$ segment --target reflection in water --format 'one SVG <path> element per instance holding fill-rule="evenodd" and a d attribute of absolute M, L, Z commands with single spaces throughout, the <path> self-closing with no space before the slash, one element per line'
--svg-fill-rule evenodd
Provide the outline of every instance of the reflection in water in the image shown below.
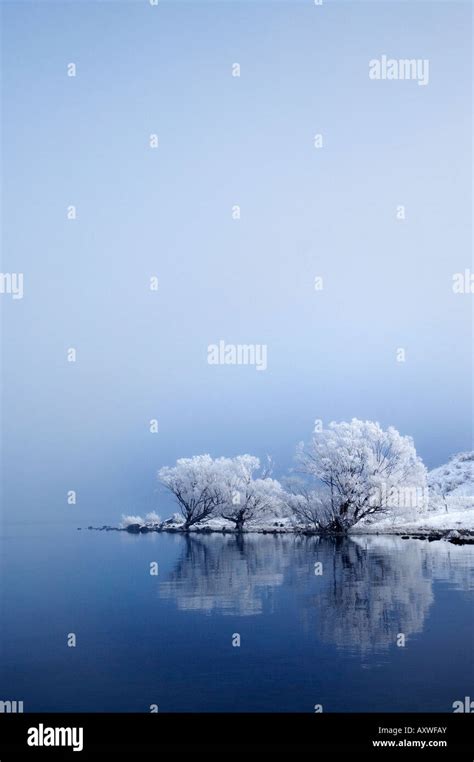
<path fill-rule="evenodd" d="M 292 561 L 289 553 L 283 551 L 281 537 L 272 535 L 269 542 L 261 541 L 267 538 L 256 535 L 248 536 L 223 536 L 215 534 L 205 537 L 185 536 L 183 540 L 185 544 L 184 552 L 169 579 L 160 585 L 160 598 L 174 598 L 179 609 L 194 610 L 232 615 L 248 616 L 262 613 L 265 600 L 270 612 L 273 604 L 272 591 L 283 584 L 283 570 Z"/>
<path fill-rule="evenodd" d="M 396 537 L 356 536 L 345 539 L 322 539 L 314 537 L 246 535 L 242 536 L 185 536 L 183 553 L 175 569 L 168 579 L 160 584 L 160 597 L 174 600 L 179 609 L 226 615 L 243 616 L 269 614 L 279 610 L 303 620 L 307 632 L 315 634 L 320 641 L 332 644 L 342 649 L 362 653 L 394 646 L 398 632 L 407 637 L 422 632 L 434 595 L 434 582 L 439 580 L 461 590 L 473 590 L 474 547 L 470 546 L 459 547 L 443 542 L 406 541 Z M 322 562 L 322 576 L 314 575 L 315 561 Z"/>
<path fill-rule="evenodd" d="M 324 641 L 333 643 L 341 648 L 362 651 L 394 645 L 398 633 L 403 633 L 406 637 L 422 631 L 425 619 L 433 599 L 432 581 L 423 571 L 424 553 L 422 543 L 411 542 L 406 544 L 400 553 L 394 552 L 393 539 L 376 537 L 353 540 L 334 544 L 329 563 L 330 582 L 312 596 L 308 613 L 314 620 L 319 637 Z"/>

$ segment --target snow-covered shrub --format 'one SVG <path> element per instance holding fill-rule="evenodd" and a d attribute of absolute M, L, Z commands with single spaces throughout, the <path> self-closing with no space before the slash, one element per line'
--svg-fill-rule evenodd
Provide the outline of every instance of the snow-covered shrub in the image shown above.
<path fill-rule="evenodd" d="M 125 529 L 129 526 L 134 525 L 138 525 L 142 526 L 146 524 L 143 518 L 137 515 L 126 515 L 122 514 L 122 520 L 120 526 Z"/>
<path fill-rule="evenodd" d="M 145 523 L 148 525 L 160 525 L 162 522 L 161 517 L 155 512 L 153 511 L 146 514 L 145 519 Z"/>

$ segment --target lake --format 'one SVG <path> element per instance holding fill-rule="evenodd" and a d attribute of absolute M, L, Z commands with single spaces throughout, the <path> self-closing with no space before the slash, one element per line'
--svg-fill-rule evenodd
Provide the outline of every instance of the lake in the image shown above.
<path fill-rule="evenodd" d="M 245 536 L 152 534 L 134 536 L 124 532 L 79 531 L 70 527 L 12 525 L 4 527 L 1 543 L 2 573 L 1 700 L 24 701 L 24 711 L 78 711 L 149 712 L 152 704 L 162 712 L 248 711 L 313 712 L 320 705 L 324 712 L 429 711 L 452 712 L 452 703 L 472 694 L 474 683 L 473 635 L 474 611 L 474 547 L 379 536 L 359 536 L 338 541 L 311 537 L 256 535 Z M 158 575 L 149 574 L 153 563 L 158 564 Z M 71 634 L 77 639 L 75 647 L 68 646 Z"/>

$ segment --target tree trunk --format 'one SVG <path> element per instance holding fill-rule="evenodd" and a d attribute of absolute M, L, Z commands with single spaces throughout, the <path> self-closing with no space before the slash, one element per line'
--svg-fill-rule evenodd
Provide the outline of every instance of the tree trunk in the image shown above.
<path fill-rule="evenodd" d="M 349 528 L 341 521 L 339 517 L 337 517 L 324 529 L 328 533 L 347 534 Z"/>
<path fill-rule="evenodd" d="M 236 531 L 240 533 L 243 531 L 244 523 L 244 519 L 240 518 L 235 521 L 235 523 Z"/>

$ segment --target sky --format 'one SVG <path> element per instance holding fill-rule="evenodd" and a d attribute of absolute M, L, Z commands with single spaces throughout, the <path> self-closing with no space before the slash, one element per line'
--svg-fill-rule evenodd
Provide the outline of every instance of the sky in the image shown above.
<path fill-rule="evenodd" d="M 472 449 L 472 294 L 453 293 L 453 274 L 471 269 L 472 135 L 471 91 L 472 9 L 469 2 L 325 2 L 319 7 L 310 0 L 191 2 L 176 0 L 121 2 L 2 2 L 2 272 L 24 274 L 23 299 L 2 293 L 2 457 L 4 520 L 116 523 L 122 513 L 169 512 L 169 502 L 157 487 L 158 468 L 196 453 L 273 455 L 277 478 L 291 468 L 297 442 L 310 439 L 316 420 L 374 419 L 412 437 L 428 468 L 442 464 L 456 451 Z M 429 60 L 429 82 L 369 79 L 369 61 L 382 58 Z M 208 364 L 208 346 L 220 342 L 266 346 L 268 367 Z M 77 505 L 67 505 L 67 491 L 77 491 Z M 76 349 L 76 362 L 68 362 L 68 349 Z M 76 207 L 76 220 L 66 216 L 70 205 Z M 158 277 L 158 291 L 150 290 L 151 277 Z M 150 135 L 158 135 L 158 148 L 150 147 Z M 158 420 L 158 433 L 150 432 L 151 420 Z"/>

